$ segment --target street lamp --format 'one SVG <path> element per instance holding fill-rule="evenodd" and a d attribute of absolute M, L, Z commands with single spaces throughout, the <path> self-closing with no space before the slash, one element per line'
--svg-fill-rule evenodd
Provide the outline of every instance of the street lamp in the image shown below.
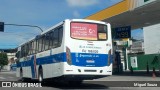
<path fill-rule="evenodd" d="M 0 22 L 0 31 L 3 32 L 4 32 L 4 25 L 8 25 L 17 26 L 22 26 L 31 27 L 35 27 L 39 29 L 39 31 L 40 29 L 42 33 L 43 31 L 43 29 L 38 26 L 34 25 L 28 25 L 16 24 L 5 24 L 4 22 Z"/>
<path fill-rule="evenodd" d="M 34 25 L 27 25 L 15 24 L 3 24 L 6 25 L 18 26 L 22 26 L 31 27 L 35 27 L 39 29 L 39 31 L 40 29 L 42 33 L 43 31 L 43 29 L 38 26 Z"/>

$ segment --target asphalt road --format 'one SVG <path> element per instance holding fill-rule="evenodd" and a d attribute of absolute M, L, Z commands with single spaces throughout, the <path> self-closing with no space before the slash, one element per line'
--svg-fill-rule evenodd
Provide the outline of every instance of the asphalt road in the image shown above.
<path fill-rule="evenodd" d="M 0 81 L 17 81 L 18 78 L 16 78 L 16 72 L 10 71 L 1 71 L 0 74 Z"/>
<path fill-rule="evenodd" d="M 145 83 L 152 81 L 157 81 L 153 83 L 160 85 L 160 77 L 158 74 L 156 77 L 152 77 L 152 73 L 148 74 L 140 72 L 139 73 L 129 74 L 131 73 L 126 73 L 119 75 L 112 75 L 112 76 L 99 79 L 84 81 L 83 84 L 79 85 L 70 85 L 65 83 L 51 82 L 44 83 L 43 82 L 42 87 L 38 87 L 34 88 L 30 87 L 31 88 L 25 87 L 14 87 L 10 88 L 4 87 L 6 88 L 2 87 L 1 86 L 0 90 L 53 90 L 72 89 L 78 89 L 76 90 L 85 89 L 100 89 L 107 90 L 105 89 L 114 90 L 146 90 L 159 90 L 160 88 L 160 87 L 155 87 L 157 86 L 151 87 L 142 87 L 144 86 L 138 87 L 134 87 L 134 83 L 130 82 L 131 81 L 136 81 L 134 82 L 139 83 L 139 81 L 143 81 Z M 16 77 L 16 73 L 14 72 L 0 72 L 0 81 L 17 81 L 19 78 Z M 36 82 L 34 81 L 31 81 L 27 82 L 21 82 L 23 83 L 27 83 Z M 124 87 L 127 85 L 129 85 L 129 83 L 131 87 Z"/>

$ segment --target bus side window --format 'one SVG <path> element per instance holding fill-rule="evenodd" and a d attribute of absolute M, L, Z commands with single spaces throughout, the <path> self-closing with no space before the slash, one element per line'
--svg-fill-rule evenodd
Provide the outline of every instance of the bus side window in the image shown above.
<path fill-rule="evenodd" d="M 48 51 L 49 47 L 50 35 L 49 37 L 50 34 L 48 32 L 45 36 L 44 42 L 45 40 L 45 42 L 44 46 L 46 51 L 47 49 Z"/>
<path fill-rule="evenodd" d="M 53 34 L 52 36 L 53 32 L 52 30 L 49 34 L 49 49 L 53 48 L 52 47 L 52 40 Z"/>
<path fill-rule="evenodd" d="M 51 49 L 53 45 L 53 32 L 52 30 L 49 34 L 49 49 Z"/>
<path fill-rule="evenodd" d="M 29 42 L 29 55 L 33 54 L 32 53 L 32 42 Z"/>
<path fill-rule="evenodd" d="M 20 51 L 18 51 L 15 56 L 17 57 L 15 58 L 20 58 Z"/>
<path fill-rule="evenodd" d="M 41 52 L 42 50 L 42 38 L 41 36 L 38 40 L 38 51 Z"/>
<path fill-rule="evenodd" d="M 56 29 L 55 31 L 54 29 L 53 41 L 53 48 L 59 47 L 58 46 L 58 29 Z"/>
<path fill-rule="evenodd" d="M 63 35 L 63 26 L 59 28 L 59 41 L 58 46 L 61 46 Z"/>
<path fill-rule="evenodd" d="M 24 57 L 25 52 L 24 48 L 25 50 L 24 46 L 24 44 L 21 49 L 21 57 Z"/>
<path fill-rule="evenodd" d="M 29 54 L 29 43 L 27 43 L 26 46 L 26 56 L 30 55 Z"/>

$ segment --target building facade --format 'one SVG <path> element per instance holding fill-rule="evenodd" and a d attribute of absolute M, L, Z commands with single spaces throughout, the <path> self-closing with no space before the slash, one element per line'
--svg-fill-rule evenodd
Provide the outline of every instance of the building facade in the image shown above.
<path fill-rule="evenodd" d="M 155 54 L 160 53 L 160 24 L 155 24 L 157 25 L 154 25 L 146 27 L 143 28 L 144 34 L 144 46 L 145 54 Z"/>

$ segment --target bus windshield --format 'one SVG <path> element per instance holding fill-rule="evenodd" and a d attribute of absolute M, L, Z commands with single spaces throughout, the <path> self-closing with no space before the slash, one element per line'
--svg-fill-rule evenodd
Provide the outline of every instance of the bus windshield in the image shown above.
<path fill-rule="evenodd" d="M 86 23 L 78 22 L 71 22 L 70 31 L 71 29 L 71 37 L 75 39 L 88 40 L 101 41 L 106 40 L 108 39 L 107 30 L 107 25 L 99 24 L 92 23 L 88 23 L 84 22 Z"/>

